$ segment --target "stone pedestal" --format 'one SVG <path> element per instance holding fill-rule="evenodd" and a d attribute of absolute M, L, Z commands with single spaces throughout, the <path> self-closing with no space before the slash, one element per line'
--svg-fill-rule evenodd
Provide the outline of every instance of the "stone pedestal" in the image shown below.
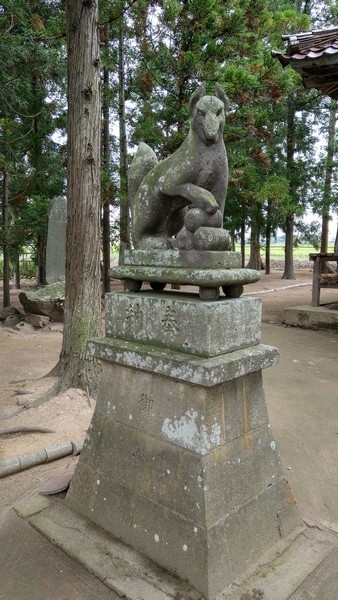
<path fill-rule="evenodd" d="M 262 369 L 277 362 L 277 349 L 260 344 L 261 305 L 259 300 L 251 298 L 224 299 L 213 302 L 202 302 L 194 295 L 143 292 L 138 294 L 118 293 L 107 296 L 107 337 L 90 343 L 90 351 L 103 362 L 103 371 L 98 401 L 83 450 L 66 501 L 69 506 L 143 553 L 160 565 L 190 582 L 207 600 L 211 600 L 281 538 L 298 525 L 298 516 L 292 494 L 283 474 L 274 438 L 269 425 L 262 384 Z"/>

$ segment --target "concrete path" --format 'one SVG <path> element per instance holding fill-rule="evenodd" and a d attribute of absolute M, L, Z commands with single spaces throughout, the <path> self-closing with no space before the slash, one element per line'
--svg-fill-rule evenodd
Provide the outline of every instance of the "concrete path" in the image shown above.
<path fill-rule="evenodd" d="M 326 525 L 331 524 L 338 528 L 338 335 L 334 334 L 291 328 L 279 327 L 263 324 L 262 333 L 263 343 L 275 345 L 279 348 L 280 360 L 278 365 L 264 371 L 264 384 L 271 426 L 275 434 L 284 467 L 302 513 L 309 521 Z"/>
<path fill-rule="evenodd" d="M 59 473 L 65 472 L 75 467 L 76 458 L 65 458 L 58 461 L 37 467 L 0 480 L 0 600 L 117 600 L 118 596 L 108 588 L 97 578 L 68 556 L 56 546 L 52 544 L 26 522 L 18 517 L 12 508 L 21 500 L 28 499 L 41 488 L 44 482 L 49 480 Z"/>

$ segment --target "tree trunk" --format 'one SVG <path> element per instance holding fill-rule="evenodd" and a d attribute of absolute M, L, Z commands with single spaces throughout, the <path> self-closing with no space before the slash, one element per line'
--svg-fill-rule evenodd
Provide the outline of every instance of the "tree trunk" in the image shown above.
<path fill-rule="evenodd" d="M 260 270 L 261 268 L 260 245 L 259 226 L 256 220 L 252 222 L 251 230 L 250 251 L 250 256 L 249 261 L 247 267 L 253 269 Z"/>
<path fill-rule="evenodd" d="M 327 253 L 328 249 L 329 235 L 330 211 L 329 207 L 323 205 L 322 210 L 322 214 L 321 235 L 321 239 L 320 252 L 323 253 Z"/>
<path fill-rule="evenodd" d="M 103 165 L 106 173 L 105 182 L 105 186 L 103 191 L 102 214 L 102 237 L 103 271 L 102 275 L 103 283 L 103 293 L 107 293 L 110 292 L 110 278 L 109 274 L 110 264 L 110 251 L 111 247 L 110 240 L 110 207 L 111 197 L 110 199 L 111 188 L 109 179 L 110 151 L 109 107 L 109 96 L 108 92 L 109 86 L 109 71 L 107 67 L 105 67 L 103 73 L 103 83 L 104 87 L 103 100 L 103 111 L 102 149 Z M 108 35 L 106 30 L 105 38 L 106 40 Z"/>
<path fill-rule="evenodd" d="M 245 242 L 246 220 L 246 205 L 244 200 L 242 200 L 242 206 L 241 204 L 242 209 L 241 220 L 240 241 L 241 251 L 241 266 L 244 267 L 245 265 Z"/>
<path fill-rule="evenodd" d="M 33 139 L 32 154 L 31 159 L 33 168 L 38 172 L 43 153 L 42 138 L 40 131 L 41 125 L 41 108 L 42 104 L 41 89 L 39 92 L 39 87 L 37 75 L 34 72 L 32 76 L 33 108 L 34 112 L 33 123 L 32 122 L 34 133 Z M 47 227 L 46 230 L 42 235 L 41 231 L 37 236 L 36 242 L 37 254 L 37 284 L 43 286 L 47 285 L 46 272 L 46 259 L 47 237 Z"/>
<path fill-rule="evenodd" d="M 329 230 L 331 198 L 333 167 L 335 144 L 335 135 L 337 112 L 331 104 L 328 137 L 328 142 L 326 162 L 326 167 L 323 198 L 322 217 L 321 244 L 320 253 L 328 253 Z"/>
<path fill-rule="evenodd" d="M 266 233 L 265 238 L 266 236 L 265 258 L 265 274 L 268 275 L 270 274 L 270 259 L 271 237 L 271 216 L 272 204 L 272 200 L 268 200 L 267 212 L 266 229 Z"/>
<path fill-rule="evenodd" d="M 46 273 L 46 251 L 47 241 L 45 235 L 37 235 L 37 246 L 36 244 L 37 251 L 37 284 L 43 286 L 47 284 Z"/>
<path fill-rule="evenodd" d="M 294 269 L 293 252 L 293 244 L 294 222 L 294 215 L 289 215 L 286 219 L 286 229 L 285 234 L 286 232 L 285 243 L 285 265 L 283 274 L 282 279 L 295 279 Z"/>
<path fill-rule="evenodd" d="M 236 250 L 236 243 L 235 232 L 232 230 L 230 234 L 231 242 L 231 250 L 234 251 Z"/>
<path fill-rule="evenodd" d="M 261 209 L 261 204 L 254 202 L 251 209 L 251 225 L 250 248 L 250 254 L 249 261 L 247 267 L 252 269 L 261 270 L 262 266 L 262 260 L 260 254 L 260 244 L 261 222 L 262 218 Z"/>
<path fill-rule="evenodd" d="M 20 263 L 20 254 L 18 249 L 16 249 L 15 252 L 14 256 L 15 274 L 15 285 L 16 289 L 20 289 L 21 287 L 21 282 Z"/>
<path fill-rule="evenodd" d="M 3 175 L 3 190 L 2 213 L 2 237 L 3 245 L 2 243 L 3 257 L 3 308 L 10 306 L 10 274 L 9 251 L 9 244 L 8 233 L 9 223 L 8 219 L 9 205 L 9 189 L 8 174 L 5 168 Z"/>
<path fill-rule="evenodd" d="M 87 354 L 87 340 L 101 334 L 100 261 L 100 145 L 101 118 L 100 95 L 100 57 L 98 31 L 98 4 L 96 0 L 66 0 L 67 18 L 68 70 L 68 147 L 67 228 L 65 286 L 65 314 L 63 344 L 60 359 L 61 388 L 80 387 L 95 395 L 97 388 L 99 367 Z"/>
<path fill-rule="evenodd" d="M 127 139 L 126 130 L 125 101 L 125 58 L 124 27 L 123 14 L 120 19 L 119 44 L 119 136 L 120 158 L 120 244 L 119 263 L 122 264 L 123 260 L 123 251 L 130 247 L 129 205 L 128 200 L 128 186 L 127 182 L 128 164 Z"/>
<path fill-rule="evenodd" d="M 294 179 L 295 167 L 295 108 L 292 100 L 290 97 L 288 100 L 287 127 L 287 171 L 290 188 L 290 194 L 293 202 L 296 203 L 296 191 Z M 286 216 L 285 229 L 286 238 L 285 239 L 285 264 L 282 279 L 295 279 L 293 259 L 293 239 L 294 217 L 293 211 Z"/>

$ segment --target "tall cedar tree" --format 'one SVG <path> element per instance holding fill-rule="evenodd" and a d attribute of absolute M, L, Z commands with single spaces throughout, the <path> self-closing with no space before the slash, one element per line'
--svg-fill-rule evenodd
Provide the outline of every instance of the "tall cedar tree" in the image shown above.
<path fill-rule="evenodd" d="M 1 171 L 5 173 L 3 181 L 5 192 L 3 206 L 6 213 L 2 225 L 8 224 L 8 231 L 4 234 L 5 246 L 5 288 L 9 277 L 9 260 L 16 265 L 16 279 L 19 284 L 18 257 L 23 247 L 28 245 L 37 253 L 38 283 L 45 283 L 45 251 L 47 231 L 47 212 L 50 199 L 63 192 L 65 175 L 62 168 L 62 154 L 59 150 L 60 146 L 52 138 L 56 125 L 60 126 L 58 97 L 60 96 L 62 75 L 61 44 L 59 37 L 61 23 L 60 14 L 60 2 L 52 0 L 48 3 L 11 0 L 5 4 L 0 12 L 0 77 L 1 81 L 0 142 Z"/>
<path fill-rule="evenodd" d="M 100 268 L 100 141 L 101 119 L 100 90 L 100 60 L 98 18 L 98 4 L 96 0 L 68 0 L 66 4 L 67 14 L 68 76 L 68 164 L 66 273 L 65 310 L 64 335 L 60 361 L 61 388 L 74 386 L 86 389 L 91 393 L 96 394 L 99 367 L 87 354 L 87 339 L 98 336 L 101 331 Z"/>

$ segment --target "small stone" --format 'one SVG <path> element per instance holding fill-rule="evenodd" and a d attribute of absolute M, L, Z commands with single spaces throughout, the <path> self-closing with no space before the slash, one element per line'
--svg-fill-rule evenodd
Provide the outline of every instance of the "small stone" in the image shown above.
<path fill-rule="evenodd" d="M 27 323 L 24 321 L 20 321 L 19 324 L 18 322 L 14 328 L 22 333 L 33 333 L 34 331 L 34 327 L 28 323 Z"/>
<path fill-rule="evenodd" d="M 33 326 L 34 327 L 38 328 L 42 328 L 50 322 L 50 317 L 43 315 L 32 314 L 28 314 L 26 317 L 26 322 Z"/>
<path fill-rule="evenodd" d="M 22 321 L 22 317 L 21 313 L 17 313 L 19 314 L 11 314 L 5 318 L 4 322 L 4 326 L 10 328 L 16 328 L 18 324 Z"/>
<path fill-rule="evenodd" d="M 14 315 L 18 315 L 22 317 L 22 315 L 18 309 L 13 306 L 9 306 L 0 309 L 0 321 L 5 321 L 6 318 Z"/>

